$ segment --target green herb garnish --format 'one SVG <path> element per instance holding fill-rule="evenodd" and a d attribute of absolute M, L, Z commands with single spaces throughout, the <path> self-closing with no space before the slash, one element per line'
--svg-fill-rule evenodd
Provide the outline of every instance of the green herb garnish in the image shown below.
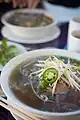
<path fill-rule="evenodd" d="M 9 45 L 7 44 L 7 40 L 5 39 L 3 39 L 1 44 L 0 47 L 0 64 L 3 66 L 8 62 L 14 57 L 18 55 L 18 50 L 15 45 Z"/>

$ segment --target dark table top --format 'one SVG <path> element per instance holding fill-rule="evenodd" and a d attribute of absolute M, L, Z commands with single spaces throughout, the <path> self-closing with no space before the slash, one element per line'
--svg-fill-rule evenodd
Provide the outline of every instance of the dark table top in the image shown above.
<path fill-rule="evenodd" d="M 61 34 L 58 38 L 53 41 L 47 43 L 41 44 L 36 44 L 34 45 L 28 44 L 24 46 L 29 47 L 33 49 L 38 49 L 46 47 L 54 47 L 58 48 L 63 49 L 66 47 L 67 43 L 67 39 L 68 27 L 68 23 L 63 23 L 59 24 L 59 26 L 61 30 Z M 2 107 L 0 105 L 0 120 L 14 120 L 14 119 L 10 113 L 10 112 L 6 110 Z M 2 36 L 1 37 L 2 39 Z"/>

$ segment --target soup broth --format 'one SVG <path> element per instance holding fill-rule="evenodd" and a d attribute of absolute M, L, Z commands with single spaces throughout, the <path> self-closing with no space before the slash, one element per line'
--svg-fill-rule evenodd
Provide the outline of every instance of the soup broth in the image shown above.
<path fill-rule="evenodd" d="M 31 74 L 31 73 L 40 71 L 41 69 L 41 64 L 36 64 L 39 62 L 43 62 L 42 59 L 45 60 L 47 59 L 48 62 L 48 56 L 45 56 L 43 57 L 36 58 L 28 63 L 29 62 L 25 61 L 17 66 L 16 67 L 12 72 L 12 73 L 9 79 L 9 86 L 15 96 L 23 103 L 31 107 L 35 108 L 39 110 L 53 112 L 69 112 L 77 110 L 80 110 L 80 91 L 76 89 L 73 88 L 63 81 L 61 77 L 59 81 L 58 80 L 57 86 L 54 93 L 53 95 L 52 92 L 50 88 L 48 87 L 50 89 L 43 89 L 38 85 L 40 85 L 42 81 L 39 81 L 39 76 L 38 78 L 37 73 L 36 74 Z M 75 65 L 75 64 L 79 66 L 80 65 L 80 61 L 74 60 L 75 59 L 70 59 L 71 65 Z M 67 63 L 69 58 L 64 57 L 56 56 L 56 58 L 60 58 L 58 59 L 64 61 L 64 63 Z M 80 77 L 80 74 L 78 74 L 78 77 Z M 30 77 L 30 74 L 32 75 Z M 49 77 L 49 74 L 48 75 Z"/>
<path fill-rule="evenodd" d="M 16 97 L 22 102 L 29 105 L 30 106 L 35 107 L 33 108 L 37 108 L 41 106 L 42 102 L 42 101 L 37 98 L 34 94 L 30 86 L 31 85 L 24 86 L 24 81 L 25 83 L 23 76 L 22 74 L 21 76 L 20 69 L 20 65 L 16 67 L 14 71 L 13 69 L 12 75 L 10 77 L 9 85 Z"/>
<path fill-rule="evenodd" d="M 10 24 L 18 26 L 27 27 L 41 27 L 46 26 L 50 24 L 52 24 L 53 20 L 49 17 L 43 14 L 39 13 L 27 13 L 15 12 L 15 14 L 14 14 L 7 20 Z"/>

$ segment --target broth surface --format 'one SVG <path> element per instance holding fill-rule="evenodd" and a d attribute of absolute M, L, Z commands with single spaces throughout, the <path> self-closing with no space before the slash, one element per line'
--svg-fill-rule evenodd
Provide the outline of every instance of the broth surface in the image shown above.
<path fill-rule="evenodd" d="M 10 15 L 10 19 L 9 17 L 7 21 L 10 23 L 10 24 L 18 26 L 27 27 L 39 27 L 46 26 L 50 24 L 52 24 L 53 20 L 49 17 L 43 14 L 39 13 L 27 13 L 15 12 L 11 17 Z"/>

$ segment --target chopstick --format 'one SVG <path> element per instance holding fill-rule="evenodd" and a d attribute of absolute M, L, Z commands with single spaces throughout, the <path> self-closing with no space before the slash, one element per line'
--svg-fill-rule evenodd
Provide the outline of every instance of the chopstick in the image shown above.
<path fill-rule="evenodd" d="M 15 109 L 5 104 L 0 101 L 0 105 L 6 109 L 10 111 L 14 114 L 25 120 L 31 120 L 31 118 L 27 116 L 26 116 L 22 113 Z"/>
<path fill-rule="evenodd" d="M 0 97 L 0 105 L 14 114 L 21 118 L 25 120 L 42 120 L 38 118 L 34 116 L 32 116 L 34 115 L 30 113 L 17 106 L 12 104 L 13 105 L 9 105 L 7 100 L 3 99 L 5 98 Z"/>

